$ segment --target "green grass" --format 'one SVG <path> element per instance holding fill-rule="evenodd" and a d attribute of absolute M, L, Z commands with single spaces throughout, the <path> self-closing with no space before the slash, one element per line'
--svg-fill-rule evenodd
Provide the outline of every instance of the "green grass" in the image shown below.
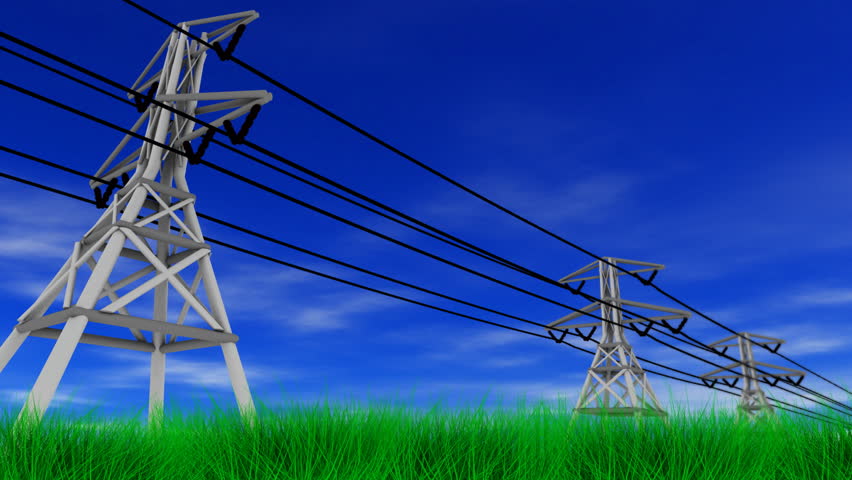
<path fill-rule="evenodd" d="M 28 421 L 13 427 L 17 411 L 5 414 L 0 425 L 0 480 L 118 479 L 268 479 L 421 480 L 456 479 L 473 480 L 500 479 L 531 480 L 570 479 L 845 480 L 852 479 L 852 437 L 842 426 L 818 425 L 807 418 L 777 410 L 777 422 L 740 422 L 731 410 L 716 411 L 714 403 L 709 412 L 688 416 L 681 411 L 669 412 L 669 424 L 657 418 L 571 416 L 572 405 L 559 398 L 555 411 L 542 402 L 527 410 L 522 399 L 514 412 L 499 409 L 490 415 L 481 408 L 451 413 L 436 406 L 424 413 L 374 404 L 365 409 L 353 404 L 344 409 L 332 409 L 327 402 L 303 408 L 291 403 L 292 408 L 276 413 L 257 400 L 258 415 L 255 428 L 244 428 L 235 408 L 224 412 L 217 405 L 211 415 L 198 410 L 185 417 L 180 412 L 166 419 L 161 409 L 159 428 L 147 428 L 138 417 L 118 419 L 97 429 L 85 428 L 86 422 L 49 414 L 39 423 Z"/>

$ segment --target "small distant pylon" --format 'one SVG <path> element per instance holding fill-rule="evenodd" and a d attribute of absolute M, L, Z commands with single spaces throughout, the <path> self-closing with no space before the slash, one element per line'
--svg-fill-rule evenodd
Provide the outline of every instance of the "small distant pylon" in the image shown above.
<path fill-rule="evenodd" d="M 764 346 L 775 354 L 784 340 L 745 332 L 741 332 L 707 345 L 715 349 L 722 348 L 721 353 L 725 353 L 729 347 L 739 347 L 741 361 L 699 376 L 705 384 L 712 387 L 720 380 L 727 386 L 735 387 L 740 378 L 745 379 L 740 402 L 737 409 L 737 419 L 747 418 L 751 421 L 769 417 L 775 419 L 775 412 L 773 406 L 769 404 L 759 384 L 759 378 L 775 377 L 775 381 L 770 385 L 775 387 L 782 377 L 791 383 L 793 377 L 800 377 L 794 385 L 800 385 L 806 372 L 755 361 L 753 355 L 751 337 L 757 337 L 765 340 L 761 341 L 755 340 L 758 345 Z M 785 370 L 789 373 L 780 374 L 766 373 L 756 374 L 755 365 Z M 742 366 L 742 374 L 714 375 L 718 372 L 736 367 Z M 735 338 L 737 343 L 725 345 L 721 344 Z M 769 345 L 776 345 L 774 349 L 769 349 Z M 729 379 L 734 379 L 731 383 Z"/>
<path fill-rule="evenodd" d="M 579 310 L 590 313 L 600 309 L 601 317 L 610 320 L 573 325 L 563 325 L 584 314 L 575 312 L 548 324 L 547 332 L 554 330 L 563 331 L 572 328 L 586 340 L 591 338 L 598 326 L 602 328 L 601 340 L 573 412 L 595 415 L 626 416 L 653 416 L 664 417 L 668 425 L 667 414 L 661 406 L 652 389 L 644 371 L 635 357 L 632 348 L 624 336 L 623 327 L 627 327 L 644 336 L 650 328 L 650 324 L 641 332 L 632 324 L 646 322 L 646 319 L 633 319 L 618 309 L 597 301 Z M 673 319 L 684 319 L 676 331 L 681 329 L 692 313 L 672 308 L 663 307 L 622 299 L 617 276 L 652 271 L 651 279 L 665 265 L 606 257 L 602 261 L 594 262 L 558 281 L 564 284 L 577 281 L 582 281 L 578 288 L 582 288 L 586 280 L 598 278 L 600 282 L 600 300 L 616 307 L 627 306 L 667 312 L 672 314 L 647 319 L 664 322 Z M 627 272 L 620 272 L 614 267 L 618 263 L 651 267 Z M 575 277 L 597 267 L 600 273 L 595 276 L 580 278 Z M 581 335 L 579 328 L 592 327 L 588 335 Z M 598 402 L 598 408 L 588 406 L 596 397 Z M 601 403 L 600 394 L 595 391 L 600 386 L 604 397 Z M 613 389 L 619 386 L 625 393 L 620 395 Z"/>

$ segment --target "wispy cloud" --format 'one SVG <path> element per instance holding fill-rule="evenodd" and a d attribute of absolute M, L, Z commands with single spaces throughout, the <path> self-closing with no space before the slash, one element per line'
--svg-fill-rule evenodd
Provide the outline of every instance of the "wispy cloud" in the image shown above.
<path fill-rule="evenodd" d="M 791 303 L 797 305 L 806 306 L 837 305 L 852 304 L 852 288 L 826 288 L 824 287 L 812 292 L 797 294 L 790 299 Z"/>
<path fill-rule="evenodd" d="M 287 331 L 301 333 L 319 332 L 349 328 L 362 316 L 367 313 L 385 311 L 390 308 L 403 306 L 404 302 L 372 292 L 367 292 L 305 273 L 287 269 L 277 269 L 264 266 L 242 265 L 220 282 L 222 293 L 229 311 L 256 314 L 255 318 L 274 323 Z M 351 271 L 339 267 L 317 266 L 317 270 L 346 279 L 352 277 Z M 388 293 L 402 295 L 414 299 L 418 298 L 417 292 L 412 293 L 399 288 L 392 288 L 382 285 L 377 288 Z M 354 279 L 357 283 L 372 283 Z M 306 290 L 305 286 L 311 286 L 312 290 Z"/>
<path fill-rule="evenodd" d="M 60 392 L 56 392 L 52 400 L 51 405 L 71 404 L 80 405 L 91 405 L 95 404 L 102 405 L 106 402 L 97 399 L 79 395 L 78 392 L 68 393 Z M 31 390 L 13 389 L 4 389 L 0 391 L 0 401 L 13 404 L 21 404 L 25 401 Z"/>
<path fill-rule="evenodd" d="M 224 359 L 208 361 L 202 360 L 189 360 L 173 355 L 167 355 L 166 366 L 166 381 L 170 384 L 184 385 L 194 388 L 203 388 L 217 390 L 231 390 L 232 387 Z M 116 388 L 131 389 L 148 389 L 150 374 L 150 356 L 140 352 L 133 352 L 122 350 L 106 350 L 104 354 L 116 361 L 121 361 L 124 365 L 92 372 L 104 380 L 99 386 L 106 389 Z M 301 370 L 279 367 L 264 367 L 258 366 L 247 360 L 246 352 L 242 352 L 241 358 L 250 386 L 277 382 L 281 380 L 294 380 L 306 377 L 310 374 Z"/>
<path fill-rule="evenodd" d="M 60 198 L 49 192 L 34 191 L 29 187 L 13 186 L 5 189 L 0 197 L 0 256 L 19 259 L 25 254 L 31 262 L 46 259 L 52 262 L 57 258 L 68 258 L 73 248 L 73 243 L 92 226 L 101 212 L 93 208 L 87 208 L 84 204 Z M 21 199 L 26 197 L 27 201 L 22 203 Z"/>
<path fill-rule="evenodd" d="M 482 365 L 487 367 L 508 368 L 530 365 L 539 363 L 541 361 L 541 357 L 535 356 L 514 356 L 510 357 L 500 357 L 488 359 L 481 362 Z"/>
<path fill-rule="evenodd" d="M 584 223 L 599 223 L 605 221 L 607 209 L 624 200 L 631 190 L 642 183 L 642 176 L 627 174 L 596 175 L 569 182 L 547 182 L 523 175 L 508 175 L 504 172 L 490 172 L 462 182 L 475 191 L 544 227 L 558 227 L 568 221 L 580 221 Z M 442 224 L 449 224 L 457 228 L 463 225 L 470 229 L 474 228 L 471 221 L 478 225 L 487 222 L 500 221 L 500 233 L 505 233 L 504 227 L 532 231 L 531 227 L 469 194 L 454 190 L 443 190 L 433 198 L 427 199 L 416 207 L 419 214 L 433 218 L 440 218 Z"/>
<path fill-rule="evenodd" d="M 844 331 L 838 331 L 829 336 L 824 335 L 824 326 L 813 322 L 802 322 L 791 325 L 779 326 L 769 326 L 761 327 L 760 332 L 756 332 L 770 337 L 779 338 L 786 341 L 778 351 L 789 357 L 794 357 L 803 355 L 832 354 L 847 350 L 852 344 L 852 332 Z"/>

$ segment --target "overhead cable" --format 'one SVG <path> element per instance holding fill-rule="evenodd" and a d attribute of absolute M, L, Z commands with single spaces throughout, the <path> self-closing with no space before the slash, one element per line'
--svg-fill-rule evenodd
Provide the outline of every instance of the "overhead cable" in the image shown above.
<path fill-rule="evenodd" d="M 203 160 L 197 160 L 195 163 L 199 163 L 268 191 L 288 200 L 365 231 L 453 266 L 527 294 L 575 311 L 580 312 L 599 320 L 612 324 L 621 325 L 615 322 L 549 299 L 465 267 L 379 233 L 314 206 L 242 176 Z M 41 100 L 109 127 L 128 133 L 133 133 L 128 130 L 92 115 L 83 112 L 59 102 L 0 79 L 0 85 L 7 86 L 32 97 Z M 733 366 L 722 366 L 664 342 L 649 334 L 648 330 L 653 326 L 653 321 L 642 316 L 634 314 L 639 317 L 644 318 L 651 323 L 643 333 L 631 325 L 625 326 L 635 331 L 641 336 L 647 336 L 658 343 L 718 368 L 736 373 Z M 162 146 L 175 152 L 186 157 L 184 153 L 143 136 L 137 135 L 144 141 Z M 570 332 L 566 329 L 560 339 L 556 339 L 551 332 L 551 337 L 559 344 Z M 758 380 L 774 387 L 782 378 L 778 377 L 774 384 L 763 378 Z M 738 360 L 721 352 L 713 352 L 719 355 L 737 362 Z M 756 372 L 773 375 L 755 367 Z M 683 340 L 661 332 L 662 333 L 682 342 L 689 343 Z M 785 382 L 795 386 L 799 386 L 789 380 Z M 584 340 L 589 338 L 580 335 Z M 840 404 L 846 408 L 850 407 Z"/>
<path fill-rule="evenodd" d="M 554 238 L 600 261 L 616 268 L 634 277 L 644 285 L 652 287 L 665 296 L 716 325 L 741 338 L 763 347 L 764 346 L 704 314 L 663 290 L 650 280 L 646 280 L 622 267 L 608 261 L 546 229 L 518 214 L 478 193 L 432 168 L 408 154 L 373 135 L 362 128 L 336 114 L 254 67 L 244 62 L 230 53 L 224 60 L 231 61 L 296 98 L 387 149 L 459 188 L 521 221 Z M 131 0 L 122 0 L 126 3 L 136 8 L 144 13 L 210 48 L 215 48 L 214 46 Z M 782 354 L 775 352 L 779 356 L 810 373 L 837 387 L 851 394 L 850 390 L 835 383 Z"/>
<path fill-rule="evenodd" d="M 202 213 L 195 212 L 200 217 L 275 243 L 366 273 L 438 296 L 535 325 L 542 326 L 542 324 L 510 315 L 435 292 L 403 282 L 316 253 L 229 223 Z M 3 146 L 0 146 L 0 150 L 71 173 L 106 184 L 106 180 Z M 207 237 L 207 241 L 287 266 L 291 266 L 312 273 L 355 286 L 364 287 L 354 283 L 342 280 L 338 278 L 293 265 L 264 255 Z M 40 184 L 9 175 L 0 172 L 0 176 L 89 203 L 96 203 L 91 200 Z M 439 310 L 475 320 L 543 338 L 549 338 L 542 335 L 465 315 L 435 307 Z M 645 369 L 645 371 L 671 379 L 718 390 L 735 395 L 736 393 L 723 390 L 704 384 L 675 377 L 651 370 Z M 636 355 L 639 360 L 688 376 L 701 379 L 699 376 L 646 359 L 640 356 Z M 391 294 L 386 295 L 432 308 L 428 305 Z M 776 399 L 772 397 L 766 397 L 772 400 L 808 412 L 808 410 Z M 562 342 L 571 347 L 589 354 L 595 353 L 566 342 Z M 808 401 L 812 400 L 798 393 L 782 388 L 784 390 Z M 369 290 L 378 293 L 387 294 L 381 291 L 365 287 Z M 170 226 L 172 230 L 179 231 L 178 227 Z M 728 385 L 741 391 L 742 388 Z M 844 414 L 835 408 L 827 407 L 839 412 Z M 142 220 L 142 214 L 136 217 Z M 601 343 L 592 339 L 595 344 Z M 155 220 L 153 224 L 158 225 Z"/>
<path fill-rule="evenodd" d="M 595 301 L 604 305 L 609 306 L 643 319 L 649 322 L 648 328 L 644 332 L 637 329 L 631 325 L 627 325 L 627 328 L 634 330 L 641 336 L 645 336 L 650 328 L 665 335 L 685 343 L 689 343 L 688 341 L 675 337 L 661 330 L 653 328 L 655 322 L 642 315 L 636 313 L 626 309 L 620 305 L 614 305 L 580 291 L 580 288 L 576 289 L 564 284 L 561 284 L 528 269 L 519 266 L 486 251 L 492 257 L 498 258 L 504 262 L 500 262 L 505 265 L 544 281 L 569 290 L 573 293 L 578 294 L 591 301 Z M 130 89 L 101 75 L 79 66 L 21 40 L 4 33 L 0 32 L 0 35 L 16 43 L 59 62 L 67 65 L 91 76 L 128 92 L 133 95 L 140 95 L 139 92 Z M 416 220 L 371 199 L 352 190 L 300 166 L 261 147 L 254 146 L 254 148 L 264 151 L 267 155 L 272 156 L 299 169 L 349 192 L 355 195 L 412 220 L 433 230 L 442 233 L 481 251 L 485 252 L 484 250 L 455 238 L 444 232 Z M 355 201 L 341 196 L 322 187 L 301 178 L 234 148 L 214 140 L 222 146 L 264 165 L 320 189 L 347 201 L 397 222 L 403 225 L 417 230 L 446 242 L 446 240 L 422 231 L 412 226 L 362 205 Z M 209 128 L 208 134 L 214 130 L 219 131 L 216 128 L 197 118 L 187 114 L 164 103 L 148 98 L 148 103 L 153 103 L 174 112 L 179 115 L 194 121 Z M 371 230 L 335 217 L 332 217 L 380 237 L 409 248 L 413 248 L 408 245 L 388 238 Z M 574 311 L 585 315 L 611 323 L 615 323 L 610 320 L 599 317 L 587 312 L 556 302 L 545 299 L 546 300 Z M 729 359 L 734 359 L 717 351 L 704 344 L 699 344 L 698 347 L 704 350 Z M 515 287 L 485 276 L 484 278 L 497 282 L 528 294 L 542 298 L 523 289 L 519 289 Z M 100 123 L 110 126 L 126 133 L 131 133 L 127 130 L 107 123 L 101 120 Z M 680 328 L 676 329 L 669 326 L 667 322 L 662 322 L 667 328 L 676 333 L 680 333 Z M 286 198 L 309 208 L 313 208 L 304 203 L 287 196 Z M 481 276 L 482 275 L 450 262 L 451 265 Z M 686 352 L 659 341 L 651 335 L 652 339 L 677 350 L 685 354 Z M 50 100 L 45 100 L 56 106 L 63 108 L 61 103 Z M 200 163 L 199 158 L 190 159 L 190 162 L 195 164 Z M 71 108 L 65 108 L 66 110 L 79 114 L 79 110 Z M 447 263 L 446 261 L 430 254 L 424 253 L 426 255 Z M 15 88 L 23 93 L 28 93 L 25 89 L 19 87 Z M 34 98 L 44 99 L 45 98 L 35 93 Z M 251 146 L 250 142 L 241 139 L 240 143 L 245 143 Z M 135 137 L 147 140 L 136 133 Z M 174 152 L 179 152 L 169 147 L 165 147 Z M 420 249 L 415 249 L 418 253 L 422 253 Z M 563 339 L 567 331 L 563 330 Z M 559 341 L 549 332 L 555 341 Z M 733 371 L 730 368 L 722 367 L 728 370 Z M 84 115 L 88 118 L 92 118 L 92 116 Z M 459 246 L 452 243 L 447 242 L 454 246 Z M 768 384 L 771 384 L 765 380 L 761 380 Z M 652 280 L 656 273 L 650 277 Z M 788 380 L 787 383 L 794 384 Z M 209 167 L 209 162 L 205 162 Z M 686 355 L 695 356 L 687 353 Z M 713 365 L 719 367 L 718 365 L 712 364 Z"/>
<path fill-rule="evenodd" d="M 648 327 L 644 332 L 637 329 L 632 325 L 627 325 L 627 328 L 634 330 L 641 336 L 645 336 L 650 328 L 670 337 L 689 344 L 689 342 L 679 338 L 672 336 L 661 330 L 654 328 L 654 322 L 646 317 L 626 309 L 619 305 L 614 305 L 580 291 L 580 288 L 574 289 L 569 285 L 556 282 L 551 279 L 516 264 L 468 243 L 430 226 L 382 204 L 374 200 L 313 172 L 278 155 L 243 139 L 238 143 L 243 143 L 272 157 L 308 173 L 350 193 L 373 203 L 424 226 L 481 251 L 500 260 L 493 260 L 492 258 L 482 257 L 497 262 L 538 279 L 542 280 L 546 282 L 569 290 L 574 294 L 578 294 L 589 300 L 617 309 L 648 321 L 649 323 Z M 132 95 L 139 96 L 139 93 L 101 75 L 59 57 L 33 45 L 4 33 L 0 32 L 1 36 L 38 53 L 42 55 L 69 66 L 118 88 L 126 91 Z M 412 228 L 421 232 L 448 243 L 459 248 L 464 248 L 416 228 L 412 226 L 362 205 L 355 201 L 341 196 L 324 188 L 285 171 L 246 153 L 229 146 L 214 139 L 213 142 L 275 170 L 290 176 L 329 193 L 349 202 L 383 216 L 407 227 Z M 201 120 L 171 106 L 148 97 L 147 102 L 160 106 L 188 119 L 192 120 L 208 128 L 208 135 L 212 130 L 220 131 L 215 127 Z M 380 237 L 401 245 L 407 248 L 413 248 L 406 244 L 395 241 L 373 231 L 338 218 L 334 218 Z M 610 320 L 604 319 L 587 312 L 560 303 L 550 302 L 577 312 L 591 317 L 597 319 L 614 323 Z M 717 351 L 702 343 L 699 343 L 698 347 L 704 350 L 729 359 L 734 359 Z M 544 298 L 523 290 L 485 276 L 486 278 L 539 298 Z M 676 333 L 682 333 L 679 328 L 676 329 L 669 326 L 667 322 L 663 322 L 664 326 Z M 308 208 L 312 208 L 288 196 L 287 199 L 295 202 Z M 450 264 L 457 267 L 478 275 L 483 276 L 477 273 L 459 266 L 450 262 Z M 190 162 L 195 164 L 200 163 L 199 158 L 190 159 Z M 447 262 L 428 253 L 423 254 L 447 263 Z M 655 271 L 649 280 L 639 279 L 644 282 L 652 280 L 656 274 Z M 423 253 L 420 249 L 414 249 L 419 253 Z M 764 345 L 759 345 L 768 350 L 770 349 Z M 58 102 L 52 102 L 54 105 L 59 106 Z M 563 339 L 565 335 L 566 330 L 563 330 Z M 651 338 L 659 342 L 653 335 Z M 769 385 L 769 381 L 761 380 Z M 792 381 L 784 380 L 792 385 Z M 76 112 L 75 108 L 68 111 Z M 136 138 L 142 138 L 137 133 Z M 552 338 L 558 341 L 551 333 Z M 119 131 L 130 132 L 122 129 Z M 679 351 L 685 353 L 683 350 L 677 349 Z M 205 162 L 209 167 L 209 162 Z M 750 340 L 756 344 L 755 340 Z"/>

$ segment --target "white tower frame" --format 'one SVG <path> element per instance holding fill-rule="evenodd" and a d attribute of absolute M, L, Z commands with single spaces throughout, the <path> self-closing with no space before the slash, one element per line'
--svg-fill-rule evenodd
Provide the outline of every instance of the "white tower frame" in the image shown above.
<path fill-rule="evenodd" d="M 799 378 L 795 385 L 799 385 L 805 376 L 805 372 L 775 365 L 754 361 L 751 338 L 756 337 L 764 340 L 753 340 L 759 345 L 765 346 L 776 345 L 772 352 L 776 352 L 785 341 L 780 339 L 745 332 L 741 332 L 707 345 L 715 349 L 722 348 L 723 355 L 729 347 L 738 347 L 741 360 L 725 367 L 700 375 L 705 384 L 709 383 L 705 380 L 712 380 L 711 387 L 720 379 L 727 386 L 734 387 L 740 378 L 744 379 L 741 397 L 737 410 L 738 418 L 745 414 L 749 420 L 757 420 L 767 417 L 775 418 L 775 409 L 767 400 L 759 382 L 760 378 L 775 377 L 775 381 L 772 385 L 776 385 L 782 376 L 790 382 L 794 376 Z M 774 373 L 756 374 L 755 365 L 784 370 L 789 373 L 778 374 Z M 733 374 L 715 375 L 719 372 L 737 367 L 742 366 L 742 375 Z M 736 338 L 736 343 L 724 345 L 722 344 Z M 726 380 L 733 378 L 733 383 Z"/>
<path fill-rule="evenodd" d="M 625 319 L 621 310 L 596 301 L 580 309 L 584 312 L 591 313 L 599 309 L 602 317 L 613 323 L 603 321 L 572 325 L 564 324 L 584 314 L 579 312 L 574 312 L 548 324 L 547 331 L 563 331 L 573 327 L 578 334 L 580 328 L 594 327 L 585 339 L 589 339 L 597 327 L 603 328 L 600 342 L 573 412 L 596 415 L 625 416 L 667 416 L 656 397 L 645 374 L 624 335 L 623 326 L 639 331 L 631 324 L 646 322 L 646 319 Z M 618 276 L 630 273 L 656 271 L 664 269 L 664 265 L 615 258 L 605 257 L 606 262 L 596 261 L 562 278 L 558 282 L 564 284 L 598 278 L 600 282 L 600 299 L 616 307 L 624 305 L 666 312 L 674 314 L 647 318 L 658 322 L 682 318 L 684 323 L 691 316 L 690 312 L 621 299 Z M 620 272 L 614 267 L 617 263 L 651 267 L 627 272 Z M 600 385 L 604 399 L 599 408 L 587 406 L 596 398 L 600 403 L 600 393 L 595 391 Z M 590 270 L 598 268 L 599 274 L 591 277 L 573 278 Z M 615 390 L 616 385 L 626 392 L 621 395 Z M 616 403 L 611 404 L 611 397 Z M 647 400 L 642 392 L 647 394 Z"/>
<path fill-rule="evenodd" d="M 18 323 L 0 347 L 0 373 L 29 335 L 57 340 L 15 422 L 19 423 L 27 410 L 40 421 L 49 405 L 78 343 L 151 352 L 151 366 L 148 422 L 162 419 L 166 353 L 220 345 L 244 424 L 254 427 L 255 407 L 235 343 L 239 337 L 233 334 L 210 260 L 210 246 L 205 243 L 195 210 L 195 195 L 190 193 L 186 179 L 187 159 L 147 141 L 119 162 L 113 162 L 132 137 L 126 135 L 95 175 L 108 180 L 124 178 L 126 184 L 114 195 L 112 203 L 82 239 L 75 243 L 71 256 L 29 309 L 18 318 Z M 176 31 L 170 34 L 131 88 L 139 92 L 156 91 L 155 99 L 192 116 L 233 109 L 208 124 L 218 127 L 251 111 L 253 115 L 273 97 L 267 90 L 200 93 L 203 68 L 209 48 Z M 146 138 L 182 151 L 189 141 L 207 133 L 206 127 L 193 131 L 195 123 L 155 105 L 148 105 L 130 131 L 136 132 L 147 119 Z M 260 17 L 254 10 L 180 23 L 182 29 L 229 20 L 226 26 L 201 34 L 201 38 L 212 43 L 234 36 L 237 40 L 247 24 Z M 82 333 L 89 322 L 129 328 L 135 340 Z M 141 270 L 110 284 L 109 279 L 120 257 L 145 264 Z M 130 315 L 128 309 L 140 296 L 154 292 L 154 310 L 151 318 Z M 168 299 L 170 284 L 184 303 L 176 322 L 168 322 Z M 202 328 L 182 325 L 190 306 L 211 328 Z M 85 264 L 93 271 L 75 301 L 74 297 L 79 271 Z M 198 267 L 190 286 L 178 273 L 193 265 Z M 44 315 L 64 291 L 62 310 Z M 152 273 L 157 273 L 125 294 L 116 293 Z M 209 307 L 195 295 L 202 280 Z M 148 75 L 165 51 L 162 70 Z M 97 302 L 107 296 L 112 302 L 101 308 L 94 308 Z M 180 235 L 170 233 L 172 220 L 180 227 Z M 198 107 L 199 100 L 219 102 Z M 141 331 L 153 332 L 150 343 Z M 89 185 L 94 189 L 101 183 L 93 180 Z M 175 342 L 177 335 L 190 339 Z M 62 328 L 48 328 L 64 322 Z M 125 174 L 135 168 L 132 178 Z M 148 240 L 156 242 L 156 248 L 151 247 Z M 93 254 L 103 252 L 97 260 Z"/>

